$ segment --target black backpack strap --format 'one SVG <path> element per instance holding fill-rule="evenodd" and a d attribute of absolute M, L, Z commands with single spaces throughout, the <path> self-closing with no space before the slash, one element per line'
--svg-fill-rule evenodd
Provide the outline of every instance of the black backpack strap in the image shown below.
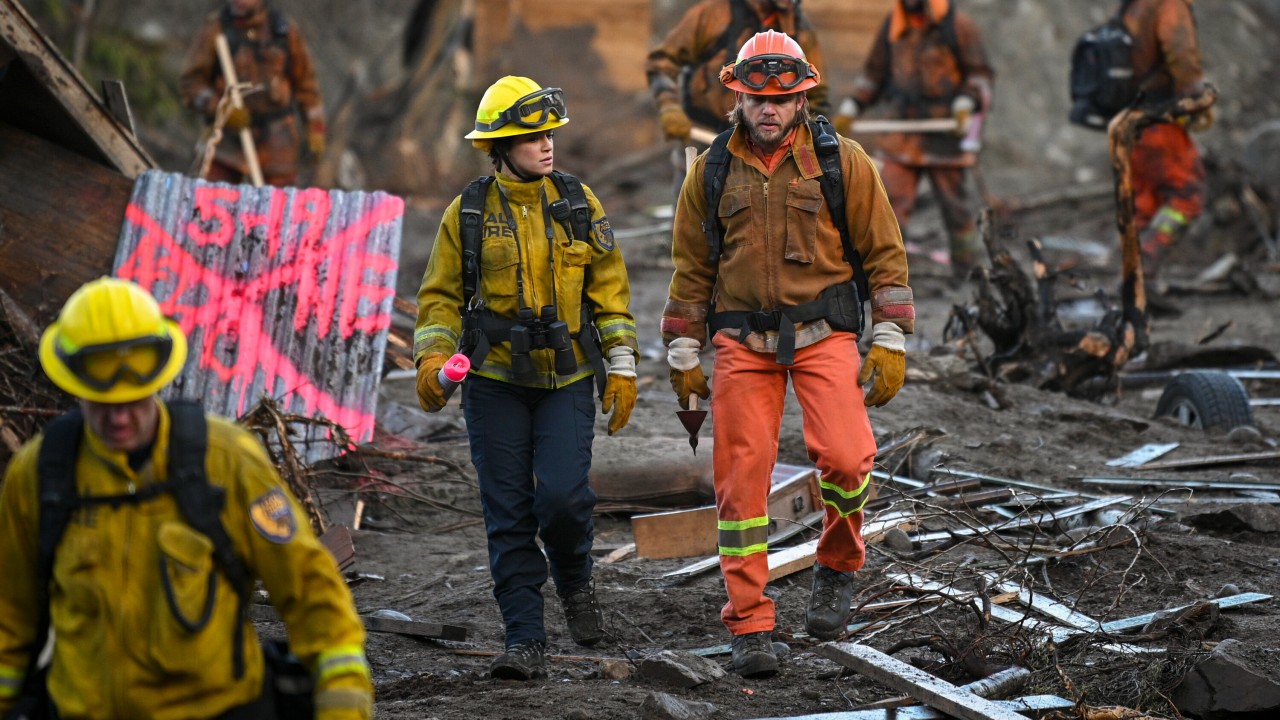
<path fill-rule="evenodd" d="M 461 197 L 460 230 L 462 251 L 463 295 L 464 304 L 470 304 L 478 289 L 479 267 L 485 201 L 489 187 L 495 180 L 494 176 L 483 176 L 471 182 L 464 190 Z"/>
<path fill-rule="evenodd" d="M 738 39 L 746 28 L 753 28 L 758 32 L 761 26 L 755 13 L 748 5 L 747 0 L 729 0 L 731 15 L 730 21 L 721 35 L 712 43 L 706 47 L 692 65 L 701 66 L 707 63 L 718 53 L 722 50 L 727 50 L 730 60 L 736 59 L 736 53 L 738 49 Z"/>
<path fill-rule="evenodd" d="M 205 466 L 208 444 L 207 420 L 200 402 L 187 400 L 174 400 L 167 403 L 170 416 L 170 449 L 169 464 L 170 484 L 178 509 L 188 524 L 212 541 L 214 548 L 214 559 L 227 577 L 237 595 L 239 621 L 234 631 L 233 662 L 234 678 L 241 678 L 244 673 L 244 629 L 252 586 L 252 578 L 241 557 L 236 553 L 233 543 L 220 518 L 220 513 L 225 505 L 225 490 L 209 482 Z"/>
<path fill-rule="evenodd" d="M 706 212 L 702 222 L 702 228 L 706 236 L 709 260 L 714 263 L 719 260 L 723 246 L 724 229 L 719 217 L 718 207 L 723 194 L 731 157 L 727 146 L 733 131 L 733 127 L 718 134 L 708 149 L 703 172 L 703 182 L 706 199 Z"/>
<path fill-rule="evenodd" d="M 862 260 L 851 239 L 846 209 L 845 194 L 839 139 L 831 123 L 823 116 L 819 115 L 809 123 L 818 160 L 823 172 L 820 178 L 820 185 L 834 224 L 840 234 L 846 261 L 852 266 L 856 285 L 862 298 L 869 298 L 869 283 Z"/>
<path fill-rule="evenodd" d="M 557 218 L 571 238 L 583 241 L 589 241 L 591 229 L 591 212 L 582 183 L 575 176 L 554 169 L 551 176 L 561 197 L 569 202 L 570 212 L 568 217 L 562 220 Z M 583 299 L 581 305 L 580 329 L 577 338 L 587 360 L 594 372 L 598 395 L 602 398 L 607 380 L 607 370 L 604 362 L 602 342 L 594 320 L 594 313 L 586 297 L 590 276 L 590 265 L 584 268 Z"/>
<path fill-rule="evenodd" d="M 567 200 L 570 206 L 570 212 L 569 217 L 561 222 L 567 232 L 571 238 L 582 241 L 589 241 L 590 236 L 591 214 L 588 202 L 582 184 L 578 178 L 570 174 L 553 169 L 551 176 L 561 197 Z"/>
<path fill-rule="evenodd" d="M 50 628 L 50 587 L 56 550 L 77 506 L 77 496 L 75 466 L 83 430 L 83 418 L 79 409 L 73 409 L 52 421 L 45 429 L 37 461 L 37 473 L 39 508 L 37 542 L 37 601 L 38 605 L 37 628 L 22 693 L 36 698 L 46 692 L 45 687 L 35 687 L 45 681 L 44 674 L 36 671 L 40 653 L 47 641 Z"/>

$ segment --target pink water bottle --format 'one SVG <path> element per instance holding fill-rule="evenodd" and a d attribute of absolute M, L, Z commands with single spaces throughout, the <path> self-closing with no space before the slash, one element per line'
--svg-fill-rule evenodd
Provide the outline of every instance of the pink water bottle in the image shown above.
<path fill-rule="evenodd" d="M 459 384 L 464 380 L 470 369 L 470 360 L 465 354 L 456 353 L 444 364 L 438 374 L 438 380 L 443 391 L 444 398 L 448 399 Z"/>

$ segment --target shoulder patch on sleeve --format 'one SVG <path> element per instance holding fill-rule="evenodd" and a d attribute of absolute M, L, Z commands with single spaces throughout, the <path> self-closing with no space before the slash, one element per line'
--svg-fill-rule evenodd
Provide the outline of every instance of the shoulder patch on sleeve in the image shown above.
<path fill-rule="evenodd" d="M 593 232 L 600 247 L 606 251 L 613 251 L 616 245 L 610 222 L 606 215 L 593 222 Z"/>
<path fill-rule="evenodd" d="M 289 502 L 281 488 L 274 488 L 253 501 L 248 510 L 251 521 L 256 530 L 269 541 L 284 545 L 291 541 L 297 530 L 296 521 Z"/>

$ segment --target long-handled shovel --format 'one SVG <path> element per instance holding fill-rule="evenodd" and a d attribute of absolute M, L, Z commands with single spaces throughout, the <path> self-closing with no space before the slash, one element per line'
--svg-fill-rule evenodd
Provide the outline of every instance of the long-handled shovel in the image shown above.
<path fill-rule="evenodd" d="M 678 410 L 677 415 L 683 426 L 689 434 L 689 443 L 695 455 L 698 444 L 698 433 L 707 416 L 707 410 L 697 410 L 699 396 L 695 393 L 689 393 L 689 410 Z"/>

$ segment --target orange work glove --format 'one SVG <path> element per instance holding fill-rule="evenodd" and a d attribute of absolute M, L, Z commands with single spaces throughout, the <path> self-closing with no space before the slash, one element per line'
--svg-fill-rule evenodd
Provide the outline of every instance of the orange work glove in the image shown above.
<path fill-rule="evenodd" d="M 668 346 L 668 362 L 671 368 L 670 373 L 671 386 L 677 395 L 680 406 L 688 410 L 690 394 L 695 394 L 705 400 L 710 396 L 710 389 L 699 362 L 698 355 L 701 345 L 695 338 L 675 338 Z"/>
<path fill-rule="evenodd" d="M 243 107 L 233 107 L 228 112 L 224 125 L 226 129 L 234 132 L 238 132 L 249 127 L 251 120 L 251 116 L 248 110 Z"/>
<path fill-rule="evenodd" d="M 312 121 L 309 125 L 307 141 L 309 150 L 314 157 L 322 156 L 326 149 L 325 128 L 323 121 Z"/>
<path fill-rule="evenodd" d="M 635 364 L 635 356 L 629 347 L 619 346 L 608 350 L 609 368 L 601 408 L 604 413 L 612 412 L 608 425 L 609 435 L 613 435 L 626 426 L 635 405 L 637 394 Z"/>
<path fill-rule="evenodd" d="M 417 394 L 421 407 L 429 412 L 437 412 L 443 408 L 447 402 L 438 378 L 438 374 L 450 356 L 443 353 L 430 353 L 422 358 L 417 370 Z"/>
<path fill-rule="evenodd" d="M 889 322 L 879 322 L 873 328 L 871 348 L 863 362 L 858 379 L 859 385 L 871 384 L 864 397 L 864 402 L 867 406 L 878 407 L 888 403 L 898 392 L 904 384 L 905 372 L 905 338 L 901 330 L 896 324 Z"/>
<path fill-rule="evenodd" d="M 668 139 L 681 140 L 688 139 L 693 127 L 692 121 L 681 107 L 675 103 L 668 103 L 660 108 L 660 121 L 664 134 Z"/>

